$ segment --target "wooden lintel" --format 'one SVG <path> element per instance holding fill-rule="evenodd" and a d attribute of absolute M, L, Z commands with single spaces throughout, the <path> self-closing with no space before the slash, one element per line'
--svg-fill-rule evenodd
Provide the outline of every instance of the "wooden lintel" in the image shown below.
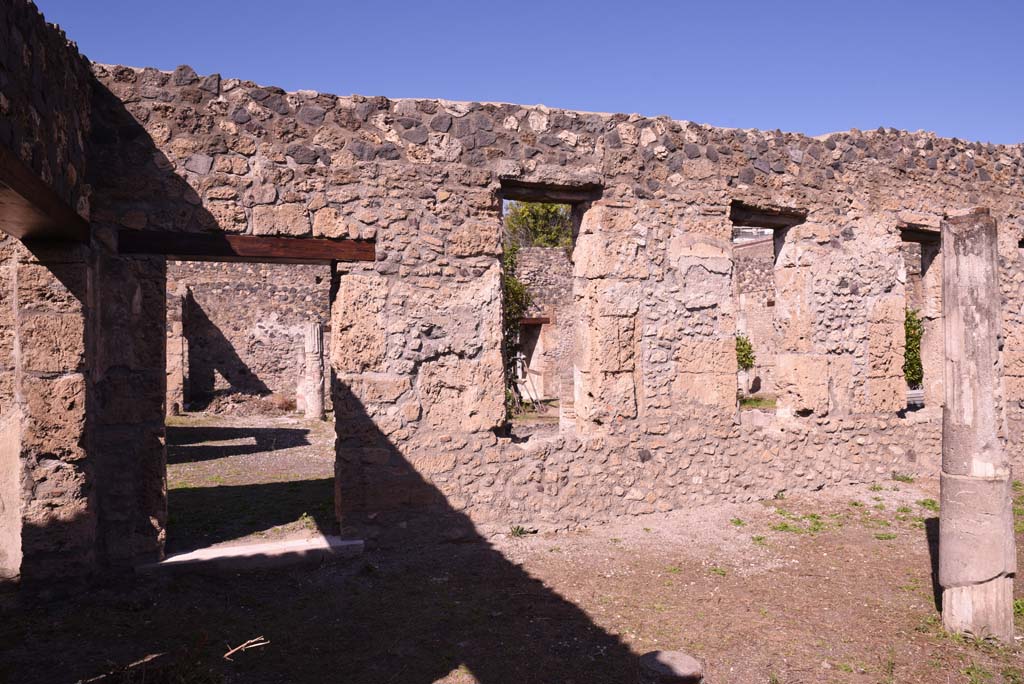
<path fill-rule="evenodd" d="M 502 199 L 525 202 L 539 202 L 565 204 L 577 204 L 596 201 L 601 198 L 603 190 L 600 185 L 591 183 L 579 185 L 556 185 L 527 182 L 511 179 L 502 179 Z"/>
<path fill-rule="evenodd" d="M 904 242 L 917 243 L 924 245 L 939 245 L 941 241 L 941 235 L 939 231 L 921 226 L 913 225 L 908 225 L 899 227 L 901 240 Z"/>
<path fill-rule="evenodd" d="M 729 218 L 734 225 L 744 227 L 756 227 L 776 230 L 789 228 L 805 222 L 807 217 L 807 212 L 803 210 L 779 207 L 763 207 L 755 206 L 736 200 L 730 204 Z"/>
<path fill-rule="evenodd" d="M 128 255 L 158 255 L 173 259 L 189 261 L 232 261 L 278 263 L 316 263 L 375 261 L 375 242 L 361 240 L 317 238 L 292 238 L 240 235 L 119 230 L 118 235 L 118 253 Z"/>
<path fill-rule="evenodd" d="M 528 325 L 549 324 L 551 321 L 550 317 L 544 316 L 539 317 L 525 317 L 521 318 L 520 323 L 523 325 Z"/>
<path fill-rule="evenodd" d="M 45 183 L 9 149 L 0 144 L 0 229 L 21 240 L 56 241 L 70 241 L 83 242 L 89 239 L 89 224 L 70 207 Z"/>

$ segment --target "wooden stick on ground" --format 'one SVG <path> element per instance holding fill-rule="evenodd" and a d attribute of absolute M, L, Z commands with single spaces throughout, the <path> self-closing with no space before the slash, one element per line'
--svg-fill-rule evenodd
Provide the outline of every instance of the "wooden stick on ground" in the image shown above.
<path fill-rule="evenodd" d="M 271 643 L 265 640 L 263 636 L 258 636 L 257 638 L 251 639 L 236 647 L 230 649 L 223 657 L 227 660 L 233 660 L 230 656 L 237 652 L 244 651 L 251 648 L 268 645 Z"/>

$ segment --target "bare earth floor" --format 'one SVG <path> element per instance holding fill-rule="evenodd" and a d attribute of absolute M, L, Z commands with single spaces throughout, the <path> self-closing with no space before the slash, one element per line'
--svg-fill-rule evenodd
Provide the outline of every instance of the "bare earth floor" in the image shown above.
<path fill-rule="evenodd" d="M 308 537 L 319 532 L 334 533 L 337 526 L 333 514 L 334 428 L 330 421 L 313 422 L 290 416 L 188 414 L 167 419 L 168 461 L 168 553 L 174 553 L 204 547 Z"/>
<path fill-rule="evenodd" d="M 683 649 L 706 660 L 709 684 L 789 684 L 815 682 L 882 684 L 999 684 L 1024 682 L 1024 614 L 1018 616 L 1018 642 L 1009 648 L 943 635 L 934 600 L 929 536 L 935 534 L 937 484 L 887 480 L 756 503 L 707 506 L 693 511 L 634 518 L 580 532 L 547 536 L 506 534 L 456 543 L 392 543 L 385 533 L 361 559 L 319 567 L 222 575 L 159 576 L 130 580 L 66 600 L 55 596 L 7 601 L 0 624 L 0 682 L 310 682 L 395 683 L 634 684 L 635 655 L 652 649 Z M 228 649 L 260 635 L 270 643 L 223 658 Z M 1017 581 L 1016 597 L 1024 598 L 1024 583 Z"/>

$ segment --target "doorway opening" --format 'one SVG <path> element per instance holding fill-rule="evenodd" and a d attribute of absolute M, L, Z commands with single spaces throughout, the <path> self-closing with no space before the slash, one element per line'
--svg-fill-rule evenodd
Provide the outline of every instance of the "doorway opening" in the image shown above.
<path fill-rule="evenodd" d="M 330 318 L 332 268 L 329 263 L 313 264 L 167 260 L 167 483 L 168 515 L 166 551 L 170 555 L 213 547 L 296 540 L 338 532 L 333 511 L 335 434 L 324 356 Z"/>
<path fill-rule="evenodd" d="M 503 352 L 505 361 L 507 426 L 512 437 L 526 438 L 532 435 L 557 432 L 567 410 L 571 411 L 573 392 L 572 350 L 573 346 L 573 251 L 584 213 L 592 201 L 600 196 L 600 188 L 571 188 L 503 182 L 501 202 L 503 230 Z"/>

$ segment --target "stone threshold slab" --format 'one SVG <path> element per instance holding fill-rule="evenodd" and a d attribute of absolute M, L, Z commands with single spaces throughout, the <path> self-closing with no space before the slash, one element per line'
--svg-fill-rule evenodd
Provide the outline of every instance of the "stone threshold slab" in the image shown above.
<path fill-rule="evenodd" d="M 313 564 L 325 561 L 350 558 L 360 555 L 364 550 L 364 542 L 360 540 L 346 539 L 336 536 L 320 536 L 312 538 L 233 546 L 211 547 L 171 556 L 160 562 L 143 565 L 135 569 L 140 572 L 178 571 L 191 569 L 242 570 L 285 567 L 294 565 Z"/>

